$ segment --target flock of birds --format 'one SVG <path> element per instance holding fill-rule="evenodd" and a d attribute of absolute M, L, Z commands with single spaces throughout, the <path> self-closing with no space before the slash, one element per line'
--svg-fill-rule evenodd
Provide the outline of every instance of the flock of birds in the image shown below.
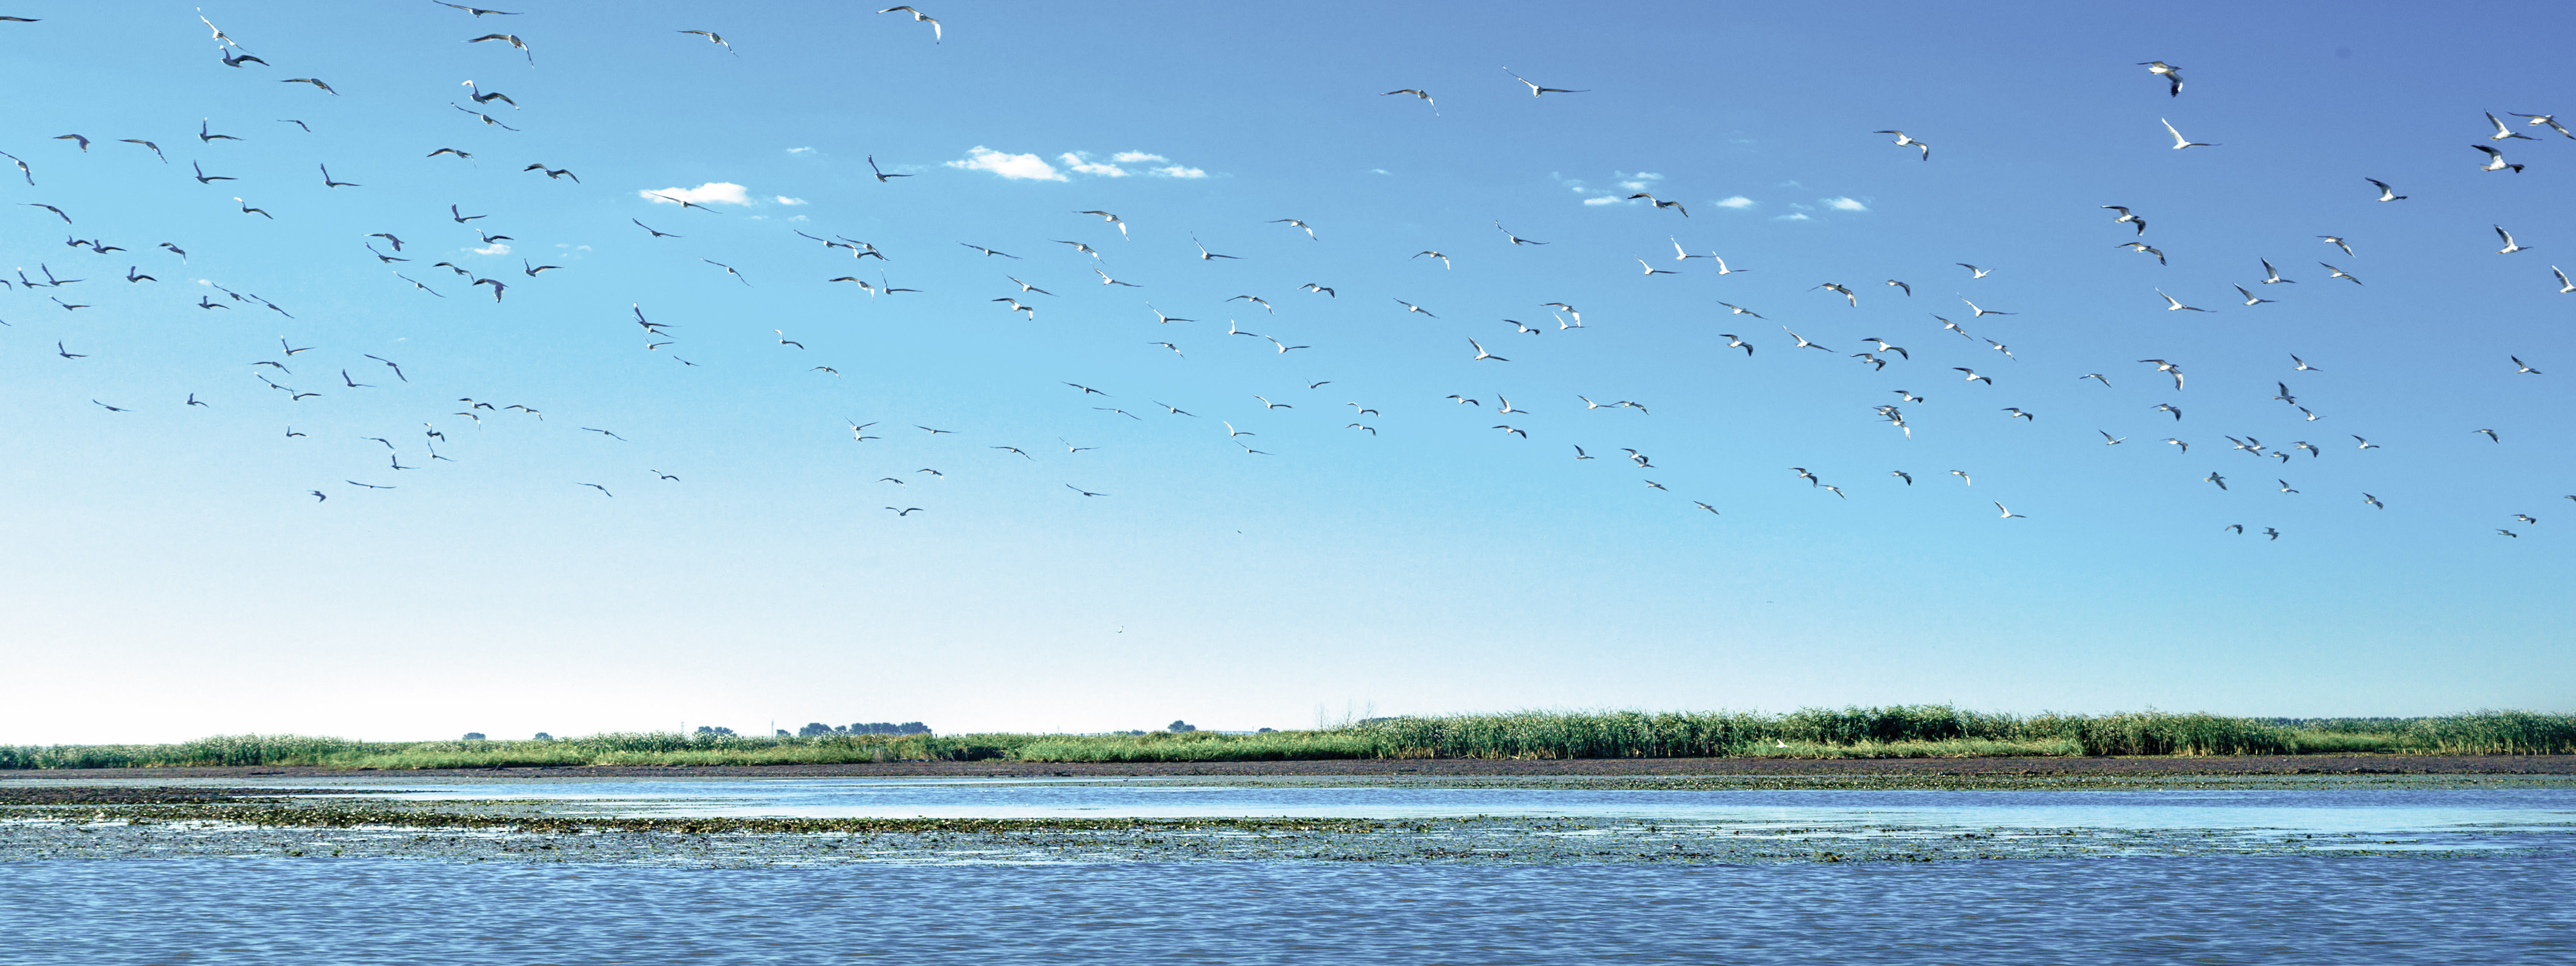
<path fill-rule="evenodd" d="M 357 361 L 317 363 L 304 355 L 316 349 L 279 339 L 275 357 L 249 363 L 251 377 L 289 403 L 381 387 L 386 376 L 406 385 L 412 381 L 398 361 L 366 353 Z M 543 274 L 564 268 L 523 259 L 519 276 L 487 277 L 482 270 L 447 259 L 420 266 L 413 260 L 426 257 L 400 237 L 406 229 L 370 233 L 359 244 L 397 281 L 426 296 L 443 299 L 475 292 L 502 303 L 514 285 L 538 285 Z M 439 421 L 451 416 L 466 419 L 478 430 L 486 418 L 544 420 L 544 412 L 523 402 L 457 397 L 457 407 L 424 421 L 410 451 L 390 433 L 359 438 L 383 446 L 384 465 L 341 481 L 360 491 L 396 490 L 399 471 L 420 471 L 454 460 L 438 451 L 448 438 Z M 2363 435 L 2336 433 L 2352 442 L 2300 440 L 2272 444 L 2250 434 L 2220 436 L 2231 445 L 2219 453 L 2244 455 L 2232 465 L 2244 470 L 2211 469 L 2199 481 L 2231 493 L 2241 486 L 2262 489 L 2264 479 L 2280 494 L 2302 494 L 2286 477 L 2299 459 L 2321 459 L 2328 448 L 2366 453 L 2382 448 Z M 1874 373 L 1915 364 L 1914 350 L 1878 336 L 1860 339 L 1867 346 L 1822 344 L 1782 325 L 1785 338 L 1719 333 L 1728 350 L 1741 350 L 1748 360 L 1762 347 L 1794 353 L 1811 350 L 1868 367 Z M 1961 296 L 1962 311 L 1932 315 L 1947 337 L 1955 334 L 1967 347 L 1990 353 L 1987 373 L 1970 364 L 1946 367 L 1960 382 L 1981 392 L 1996 387 L 1996 365 L 2015 369 L 2019 361 L 2007 343 L 1970 332 L 1984 318 L 2016 315 Z M 2499 145 L 2511 141 L 2541 141 L 2534 131 L 2576 139 L 2552 114 L 2510 114 L 2526 123 L 2509 123 L 2490 113 L 2479 143 L 2469 145 L 2480 153 L 2479 171 L 2520 174 L 2526 165 L 2507 161 Z M 826 284 L 847 284 L 874 300 L 918 291 L 890 284 L 882 267 L 892 258 L 875 243 L 835 234 L 828 238 L 793 228 L 794 234 L 835 254 L 845 253 L 855 263 L 877 260 L 873 279 L 854 271 L 821 279 Z M 2188 382 L 2184 366 L 2170 359 L 2136 359 L 2134 372 L 2160 386 L 2169 381 L 2173 395 L 2148 409 L 2158 417 L 2170 417 L 2173 433 L 2159 441 L 2187 457 L 2196 442 L 2182 438 L 2183 408 L 2178 404 Z M 14 278 L 0 278 L 0 286 L 30 300 L 39 295 L 68 315 L 90 306 L 79 301 L 75 286 L 91 279 L 66 277 L 42 262 L 33 273 L 18 268 Z M 1066 381 L 1068 401 L 1108 415 L 1104 419 L 1209 418 L 1181 407 L 1149 399 L 1154 408 L 1141 417 L 1134 403 L 1088 384 Z M 474 125 L 505 131 L 520 130 L 501 118 L 520 105 L 505 91 L 486 89 L 470 80 L 463 83 L 465 102 L 451 101 L 449 107 L 472 117 Z M 1448 394 L 1442 402 L 1488 414 L 1499 420 L 1483 430 L 1520 440 L 1531 440 L 1529 429 L 1510 417 L 1529 412 L 1501 394 Z M 64 245 L 101 256 L 116 252 L 142 257 L 104 237 L 83 238 L 73 211 L 49 201 L 33 200 L 15 203 L 68 230 Z M 2166 255 L 2148 236 L 2148 219 L 2130 206 L 2105 204 L 2109 227 L 2121 233 L 2117 246 L 2166 264 Z M 673 323 L 655 321 L 640 302 L 626 309 L 642 340 L 644 351 L 661 353 L 681 366 L 699 366 L 675 350 L 684 347 Z M 1014 271 L 1001 273 L 1012 287 L 989 298 L 1000 309 L 1031 321 L 1060 293 L 1024 280 Z M 215 130 L 208 119 L 191 135 L 208 157 L 190 160 L 188 176 L 204 187 L 240 179 L 221 172 L 219 144 L 244 138 Z M 1583 309 L 1562 300 L 1536 305 L 1554 325 L 1504 318 L 1511 330 L 1494 329 L 1496 339 L 1584 329 Z M 1079 264 L 1110 290 L 1143 286 L 1112 275 L 1101 249 L 1082 239 L 1048 239 L 1057 258 Z M 193 306 L 204 312 L 270 312 L 292 319 L 288 309 L 256 293 L 240 291 L 207 280 L 202 283 L 226 298 L 203 295 Z M 1705 260 L 1719 276 L 1743 272 L 1716 252 L 1693 252 L 1674 239 L 1667 268 L 1642 258 L 1635 259 L 1642 276 L 1677 275 L 1695 260 Z M 1862 294 L 1882 290 L 1905 300 L 1915 296 L 1912 282 L 1892 278 L 1860 288 L 1838 281 L 1821 281 L 1807 290 L 1858 309 Z M 2298 413 L 2298 424 L 2312 424 L 2323 418 L 2304 404 L 2289 383 L 2321 370 L 2292 354 L 2270 400 Z M 1896 399 L 1872 407 L 1878 422 L 1909 439 L 1914 435 L 1905 407 L 1925 404 L 1926 397 L 1904 387 L 1887 390 Z M 200 19 L 211 33 L 222 67 L 241 70 L 270 64 L 201 14 Z M 920 432 L 932 439 L 959 431 L 906 422 L 890 431 L 885 420 L 844 421 L 852 442 L 862 445 L 882 440 L 888 432 Z M 2276 302 L 2262 293 L 2284 291 L 2266 287 L 2298 284 L 2266 258 L 2259 260 L 2263 278 L 2233 287 L 2246 308 Z M 1607 447 L 1598 455 L 1581 444 L 1568 442 L 1571 460 L 1624 462 L 1637 472 L 1657 469 L 1652 456 L 1633 447 Z M 462 203 L 446 206 L 446 222 L 471 232 L 487 247 L 514 239 L 487 226 L 487 213 L 469 213 Z M 1239 320 L 1229 319 L 1224 336 L 1258 340 L 1279 357 L 1315 346 L 1245 329 Z M 1226 440 L 1247 456 L 1274 456 L 1261 447 L 1257 431 L 1238 427 L 1233 419 L 1214 414 Z M 1472 335 L 1460 335 L 1459 357 L 1472 364 L 1508 365 L 1512 360 Z M 1784 480 L 1848 500 L 1844 487 L 1804 467 L 1786 467 Z M 1355 401 L 1342 404 L 1349 410 L 1343 430 L 1375 436 L 1380 408 Z M 1122 242 L 1131 239 L 1129 222 L 1114 212 L 1090 208 L 1065 215 L 1093 220 L 1090 227 L 1105 232 L 1113 228 Z M 534 48 L 514 31 L 464 38 L 466 44 L 500 44 L 520 53 L 532 69 L 536 64 Z M 670 213 L 682 219 L 722 214 L 695 200 L 650 192 L 649 202 L 678 206 Z M 878 478 L 875 483 L 906 488 L 947 477 L 942 469 L 922 467 Z M 1873 133 L 1893 136 L 1893 144 L 1928 163 L 1934 146 L 1909 132 L 1890 128 Z M 975 261 L 1025 262 L 1041 256 L 1033 252 L 1025 256 L 983 245 L 958 242 Z M 1648 405 L 1632 400 L 1597 401 L 1580 394 L 1574 398 L 1586 409 L 1649 415 Z M 519 168 L 517 173 L 580 184 L 580 176 L 569 167 L 537 162 Z M 893 6 L 877 12 L 901 15 L 930 29 L 933 43 L 945 39 L 942 22 L 910 6 Z M 2160 60 L 2140 64 L 2164 82 L 2170 98 L 2184 90 L 2180 68 Z M 93 139 L 81 132 L 54 136 L 69 153 L 54 163 L 74 162 L 92 151 Z M 649 240 L 684 239 L 687 225 L 653 225 L 631 216 L 628 221 Z M 1684 204 L 1640 190 L 1619 200 L 1642 201 L 1677 218 L 1691 217 Z M 1772 325 L 1761 312 L 1741 304 L 1717 301 L 1721 319 Z M 1280 308 L 1261 294 L 1240 294 L 1224 300 L 1226 309 L 1239 301 L 1244 314 L 1258 306 L 1265 318 L 1278 316 Z M 75 351 L 76 330 L 52 340 L 52 353 L 69 364 L 93 357 L 91 352 Z M 1269 221 L 1276 231 L 1301 234 L 1311 241 L 1323 241 L 1315 226 L 1303 218 L 1285 217 Z M 1504 68 L 1505 72 L 1533 96 L 1585 94 L 1589 91 L 1543 85 Z M 2364 280 L 2336 264 L 2315 259 L 2326 274 L 2310 281 L 2364 285 Z M 1392 317 L 1442 318 L 1424 306 L 1388 295 Z M 30 188 L 40 187 L 37 168 L 21 155 L 0 151 Z M 113 138 L 109 143 L 134 145 L 164 164 L 172 164 L 160 143 L 146 138 Z M 1343 293 L 1335 287 L 1311 281 L 1297 287 L 1301 298 L 1338 300 Z M 999 458 L 1037 460 L 1025 447 L 1002 443 L 977 443 Z M 743 269 L 702 256 L 697 260 L 724 274 L 726 282 L 753 285 Z M 522 16 L 522 12 L 494 10 L 429 0 L 474 18 Z M 1496 220 L 1493 227 L 1508 247 L 1543 246 L 1551 242 L 1522 237 Z M 2339 235 L 2319 235 L 2319 244 L 2340 253 L 2339 262 L 2358 257 L 2352 244 Z M 2223 146 L 2189 140 L 2168 120 L 2159 119 L 2177 150 Z M 329 82 L 317 77 L 278 78 L 280 83 L 309 85 L 318 95 L 341 96 Z M 870 156 L 869 173 L 879 185 L 917 176 L 911 171 L 886 171 Z M 2506 226 L 2495 225 L 2502 256 L 2528 251 Z M 1243 257 L 1211 250 L 1193 234 L 1191 241 L 1200 262 L 1235 261 Z M 2539 520 L 2528 513 L 2513 513 L 2513 525 L 2494 528 L 2497 534 L 2513 538 Z M 1430 91 L 1405 87 L 1379 96 L 1411 96 L 1436 114 L 1439 106 Z M 2373 202 L 2394 203 L 2408 200 L 2388 183 L 2366 178 L 2376 191 Z M 2190 304 L 2158 288 L 2155 293 L 2173 312 L 2208 312 L 2213 310 Z M 676 30 L 732 53 L 733 44 L 716 31 Z M 2002 419 L 2035 423 L 2042 414 L 2016 406 L 1997 406 Z M 1201 322 L 1143 303 L 1157 325 Z M 127 269 L 122 279 L 128 286 L 160 281 L 136 262 Z M 883 510 L 904 519 L 929 510 L 898 498 Z M 361 188 L 365 185 L 336 179 L 325 164 L 316 164 L 325 189 Z M 1249 394 L 1262 413 L 1299 407 L 1300 403 L 1275 401 L 1265 395 Z M 1993 269 L 1961 261 L 1959 283 L 1988 278 Z M 274 220 L 276 216 L 241 196 L 233 198 L 244 216 Z M 1428 248 L 1410 255 L 1408 259 L 1452 266 L 1451 255 Z M 146 247 L 184 264 L 190 253 L 167 241 Z M 779 347 L 803 351 L 806 345 L 781 328 L 771 330 Z M 472 160 L 470 150 L 441 146 L 426 157 Z M 2541 376 L 2542 371 L 2510 355 L 2510 376 Z M 568 485 L 589 488 L 610 499 L 616 495 L 609 483 L 573 479 Z M 1719 505 L 1675 494 L 1696 512 L 1723 515 Z M 2576 295 L 2576 282 L 2552 265 L 2557 292 Z M 2385 510 L 2386 502 L 2372 492 L 2356 492 L 2355 501 L 2374 510 Z M 1081 500 L 1111 496 L 1067 481 L 1063 487 Z M 1886 476 L 1907 488 L 1918 483 L 1912 470 L 1892 468 Z M 110 413 L 130 413 L 141 403 L 90 401 Z M 2096 371 L 2073 376 L 2110 389 L 2114 374 Z M 1181 345 L 1157 338 L 1144 345 L 1187 358 Z M 612 428 L 581 426 L 580 430 L 622 443 L 626 439 Z M 1999 520 L 2024 519 L 2000 500 L 1991 500 Z M 2499 445 L 2503 437 L 2491 427 L 2461 427 Z M 2133 437 L 2098 431 L 2104 446 L 2128 445 Z M 656 483 L 680 483 L 680 476 L 654 468 L 646 471 Z M 210 407 L 192 391 L 171 406 Z M 1975 486 L 1968 469 L 1946 470 L 1963 487 Z M 1069 456 L 1096 449 L 1057 438 Z M 2284 534 L 2274 526 L 2262 526 L 2253 532 L 2276 541 Z M 0 24 L 38 24 L 38 19 L 0 15 Z M 329 501 L 331 491 L 318 488 L 302 491 L 316 501 Z M 1666 485 L 1639 475 L 1645 488 L 1670 493 Z M 836 367 L 816 364 L 808 371 L 838 377 Z M 2221 532 L 2247 534 L 2246 524 L 2230 523 Z M 309 436 L 289 426 L 283 433 L 290 440 Z M 1307 383 L 1308 390 L 1319 390 L 1332 380 Z M 302 120 L 280 121 L 310 131 Z M 2215 442 L 2201 440 L 2196 444 L 2213 451 Z"/>

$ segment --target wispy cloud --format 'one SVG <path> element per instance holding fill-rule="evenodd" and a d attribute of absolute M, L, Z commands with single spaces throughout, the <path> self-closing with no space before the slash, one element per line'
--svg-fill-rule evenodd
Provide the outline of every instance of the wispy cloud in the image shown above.
<path fill-rule="evenodd" d="M 1809 215 L 1802 213 L 1794 213 L 1786 215 L 1775 216 L 1773 220 L 1784 221 L 1807 221 L 1812 220 Z"/>
<path fill-rule="evenodd" d="M 728 182 L 707 182 L 696 188 L 684 188 L 674 187 L 656 190 L 639 190 L 638 195 L 659 204 L 676 204 L 683 201 L 701 204 L 727 204 L 748 206 L 755 203 L 748 197 L 745 186 Z"/>
<path fill-rule="evenodd" d="M 797 147 L 785 149 L 787 154 L 794 155 L 807 155 L 817 153 L 817 149 L 809 146 L 805 147 Z"/>
<path fill-rule="evenodd" d="M 804 199 L 796 198 L 781 195 L 775 197 L 775 201 L 782 205 L 791 206 L 804 205 L 808 203 Z"/>
<path fill-rule="evenodd" d="M 1114 153 L 1111 160 L 1121 163 L 1161 162 L 1170 161 L 1167 157 L 1152 153 L 1132 151 Z"/>
<path fill-rule="evenodd" d="M 945 166 L 961 169 L 986 171 L 1007 179 L 1020 180 L 1046 180 L 1063 181 L 1070 180 L 1043 159 L 1034 154 L 1008 154 L 977 145 L 968 152 L 968 157 L 962 160 L 946 162 Z"/>
<path fill-rule="evenodd" d="M 1870 210 L 1867 205 L 1860 201 L 1847 197 L 1837 197 L 1833 198 L 1821 199 L 1821 203 L 1827 207 L 1835 210 L 1860 212 Z"/>
<path fill-rule="evenodd" d="M 1091 162 L 1088 152 L 1068 152 L 1061 155 L 1059 159 L 1070 170 L 1076 173 L 1107 177 L 1124 177 L 1130 173 L 1114 164 Z M 1117 160 L 1128 160 L 1135 152 L 1128 152 L 1113 156 Z"/>
<path fill-rule="evenodd" d="M 513 249 L 505 242 L 495 242 L 486 247 L 467 249 L 473 253 L 481 255 L 505 255 L 511 253 Z"/>
<path fill-rule="evenodd" d="M 1582 203 L 1588 206 L 1613 205 L 1621 203 L 1622 199 L 1614 195 L 1600 195 L 1583 199 Z"/>
<path fill-rule="evenodd" d="M 1649 172 L 1639 172 L 1634 174 L 1616 173 L 1619 185 L 1631 191 L 1648 191 L 1653 183 L 1662 180 L 1664 176 Z"/>
<path fill-rule="evenodd" d="M 1195 179 L 1208 177 L 1207 173 L 1202 169 L 1177 165 L 1149 169 L 1152 174 L 1167 177 L 1186 179 Z"/>
<path fill-rule="evenodd" d="M 1741 195 L 1736 195 L 1714 202 L 1716 207 L 1740 210 L 1755 207 L 1760 203 Z"/>

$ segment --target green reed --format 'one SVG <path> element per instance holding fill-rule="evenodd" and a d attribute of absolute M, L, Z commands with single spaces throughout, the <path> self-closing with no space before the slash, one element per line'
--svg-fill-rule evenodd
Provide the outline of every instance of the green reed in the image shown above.
<path fill-rule="evenodd" d="M 294 735 L 227 735 L 168 745 L 0 746 L 0 769 L 250 766 L 306 766 L 345 769 L 831 764 L 1005 760 L 1036 762 L 1180 762 L 1444 758 L 1525 759 L 1716 757 L 1894 758 L 1903 757 L 2174 755 L 2268 755 L 2348 753 L 2576 754 L 2576 715 L 2493 710 L 2423 718 L 2309 719 L 2253 718 L 2160 712 L 2019 715 L 1970 711 L 1939 704 L 1880 707 L 1814 708 L 1779 714 L 1740 712 L 1541 711 L 1378 718 L 1328 729 L 1247 734 L 1044 735 L 1032 734 L 753 736 L 665 732 L 611 733 L 555 740 L 372 742 Z"/>

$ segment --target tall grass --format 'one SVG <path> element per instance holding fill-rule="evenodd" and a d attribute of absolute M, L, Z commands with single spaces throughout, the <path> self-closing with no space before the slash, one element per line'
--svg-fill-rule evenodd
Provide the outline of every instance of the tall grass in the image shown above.
<path fill-rule="evenodd" d="M 2387 752 L 2458 754 L 2576 754 L 2576 715 L 2488 710 L 2427 718 L 2315 719 L 2247 718 L 2151 711 L 2097 715 L 2021 715 L 1967 711 L 1939 704 L 1802 710 L 1781 714 L 1738 712 L 1528 712 L 1376 718 L 1326 729 L 1255 734 L 1039 735 L 1035 734 L 754 736 L 659 733 L 614 733 L 545 741 L 364 742 L 293 735 L 230 735 L 167 745 L 0 746 L 0 769 L 247 766 L 308 766 L 341 769 L 827 764 L 916 761 L 1161 762 L 1457 758 L 1542 759 L 1753 756 L 1838 758 L 1945 757 L 2020 755 L 2252 755 Z"/>

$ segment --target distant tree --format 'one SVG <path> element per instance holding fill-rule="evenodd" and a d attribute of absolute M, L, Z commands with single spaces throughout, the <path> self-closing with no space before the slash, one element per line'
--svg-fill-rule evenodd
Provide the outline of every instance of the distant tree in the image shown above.
<path fill-rule="evenodd" d="M 1275 733 L 1275 729 L 1265 727 L 1258 729 L 1257 733 L 1264 734 Z"/>
<path fill-rule="evenodd" d="M 712 737 L 734 736 L 736 732 L 732 729 L 726 727 L 702 726 L 696 729 L 697 736 Z"/>
<path fill-rule="evenodd" d="M 797 732 L 797 737 L 813 737 L 830 735 L 840 732 L 833 726 L 817 722 L 804 724 Z"/>
<path fill-rule="evenodd" d="M 1183 733 L 1194 732 L 1200 729 L 1181 720 L 1176 720 L 1169 725 L 1166 730 L 1173 733 Z"/>
<path fill-rule="evenodd" d="M 534 736 L 534 740 L 543 741 L 550 741 L 555 739 L 550 734 L 545 732 L 537 732 Z"/>
<path fill-rule="evenodd" d="M 774 735 L 776 737 L 789 737 L 792 735 L 788 731 L 781 729 L 776 729 Z"/>
<path fill-rule="evenodd" d="M 468 732 L 463 735 L 463 740 L 468 741 L 481 741 L 486 740 L 485 734 L 480 732 Z"/>
<path fill-rule="evenodd" d="M 843 730 L 850 734 L 882 734 L 901 735 L 928 734 L 932 731 L 922 722 L 914 721 L 899 724 L 886 722 L 876 722 L 854 723 Z"/>

